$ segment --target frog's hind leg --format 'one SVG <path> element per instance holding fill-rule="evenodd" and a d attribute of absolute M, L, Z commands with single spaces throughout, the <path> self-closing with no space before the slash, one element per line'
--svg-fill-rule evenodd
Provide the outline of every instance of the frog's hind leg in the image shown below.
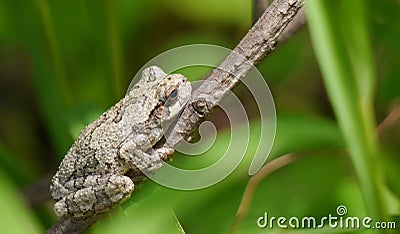
<path fill-rule="evenodd" d="M 111 174 L 96 176 L 86 178 L 85 182 L 82 186 L 82 188 L 73 193 L 71 193 L 57 202 L 53 208 L 58 216 L 62 216 L 68 214 L 78 217 L 87 216 L 98 213 L 102 213 L 107 211 L 129 198 L 134 189 L 134 185 L 131 179 L 126 176 Z"/>

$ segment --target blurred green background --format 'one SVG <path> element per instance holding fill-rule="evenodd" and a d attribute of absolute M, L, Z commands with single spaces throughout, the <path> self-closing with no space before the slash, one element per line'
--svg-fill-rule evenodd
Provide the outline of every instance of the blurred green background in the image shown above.
<path fill-rule="evenodd" d="M 310 216 L 321 217 L 336 213 L 336 206 L 345 205 L 352 216 L 378 215 L 382 219 L 399 215 L 400 175 L 400 121 L 391 115 L 391 122 L 378 131 L 375 127 L 400 105 L 400 26 L 400 2 L 395 0 L 375 1 L 310 1 L 310 28 L 305 28 L 258 65 L 270 88 L 275 100 L 278 124 L 275 142 L 269 161 L 289 153 L 301 154 L 302 158 L 259 180 L 252 195 L 243 200 L 251 202 L 244 216 L 235 217 L 250 178 L 246 173 L 256 147 L 259 125 L 255 114 L 257 107 L 250 103 L 246 107 L 251 118 L 251 140 L 245 160 L 233 174 L 215 186 L 197 191 L 179 191 L 165 188 L 148 181 L 120 208 L 93 226 L 92 233 L 180 233 L 180 226 L 188 233 L 199 233 L 318 232 L 314 230 L 259 229 L 256 220 L 266 212 L 271 216 L 299 217 Z M 65 1 L 31 0 L 24 1 L 0 0 L 0 230 L 9 233 L 41 233 L 58 219 L 52 212 L 53 201 L 36 204 L 35 199 L 47 195 L 45 190 L 36 191 L 31 188 L 51 176 L 81 129 L 123 96 L 133 76 L 149 59 L 169 49 L 193 43 L 209 43 L 233 49 L 251 26 L 251 2 L 243 0 L 196 1 L 190 0 L 167 1 L 163 0 L 134 1 L 130 0 L 77 0 Z M 174 163 L 183 167 L 198 167 L 213 162 L 224 152 L 230 133 L 221 126 L 214 148 L 195 161 L 176 153 Z M 192 81 L 207 75 L 191 69 L 182 71 Z M 248 99 L 246 89 L 240 86 L 234 91 L 243 101 Z M 325 233 L 352 231 L 351 230 L 318 230 Z M 218 122 L 220 115 L 216 113 L 210 118 Z"/>

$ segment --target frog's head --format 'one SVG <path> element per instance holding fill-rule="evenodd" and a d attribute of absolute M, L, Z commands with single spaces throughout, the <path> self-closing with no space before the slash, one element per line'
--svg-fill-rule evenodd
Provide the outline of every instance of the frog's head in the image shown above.
<path fill-rule="evenodd" d="M 156 116 L 164 121 L 168 121 L 172 119 L 178 115 L 190 97 L 191 93 L 191 87 L 190 83 L 187 78 L 180 74 L 166 74 L 163 70 L 156 66 L 152 66 L 143 70 L 142 76 L 143 82 L 152 83 L 154 88 L 150 89 L 155 93 L 151 94 L 157 99 L 157 106 L 154 111 Z"/>

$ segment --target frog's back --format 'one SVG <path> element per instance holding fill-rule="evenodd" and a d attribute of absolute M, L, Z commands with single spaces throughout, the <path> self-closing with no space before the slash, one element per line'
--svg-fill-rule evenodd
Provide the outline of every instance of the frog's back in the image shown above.
<path fill-rule="evenodd" d="M 65 156 L 53 180 L 57 180 L 59 184 L 64 184 L 69 180 L 90 175 L 112 173 L 118 171 L 117 149 L 116 147 L 123 138 L 119 118 L 120 120 L 119 111 L 122 100 L 104 113 L 96 120 L 83 129 Z"/>

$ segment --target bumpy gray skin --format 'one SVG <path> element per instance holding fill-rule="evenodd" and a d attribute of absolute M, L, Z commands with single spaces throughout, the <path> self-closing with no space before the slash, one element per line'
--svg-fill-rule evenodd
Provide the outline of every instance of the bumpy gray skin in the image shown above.
<path fill-rule="evenodd" d="M 56 201 L 54 209 L 57 216 L 70 215 L 76 217 L 86 217 L 90 215 L 106 212 L 129 198 L 134 189 L 134 183 L 138 182 L 144 178 L 143 172 L 150 173 L 162 167 L 162 161 L 173 153 L 173 149 L 167 148 L 151 149 L 159 141 L 163 134 L 162 123 L 167 122 L 176 117 L 190 96 L 191 90 L 190 84 L 185 77 L 179 74 L 166 75 L 160 68 L 154 66 L 145 69 L 140 80 L 128 92 L 126 96 L 83 130 L 66 155 L 52 180 L 50 189 L 52 197 Z"/>

